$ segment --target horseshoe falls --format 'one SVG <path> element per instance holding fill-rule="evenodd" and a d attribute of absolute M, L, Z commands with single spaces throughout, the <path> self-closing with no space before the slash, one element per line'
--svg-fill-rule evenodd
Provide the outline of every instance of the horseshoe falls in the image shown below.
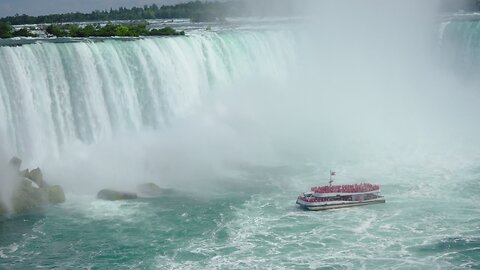
<path fill-rule="evenodd" d="M 97 42 L 38 43 L 14 47 L 0 47 L 2 67 L 0 77 L 2 138 L 9 152 L 26 158 L 41 159 L 48 155 L 58 155 L 64 145 L 79 142 L 88 144 L 108 139 L 119 133 L 161 128 L 199 102 L 202 96 L 215 89 L 255 75 L 284 78 L 288 75 L 288 66 L 294 63 L 293 41 L 282 32 L 246 32 L 231 34 L 202 33 L 184 38 L 155 38 L 126 41 L 108 40 Z"/>
<path fill-rule="evenodd" d="M 33 212 L 0 217 L 0 269 L 436 269 L 480 269 L 480 177 L 478 61 L 480 27 L 475 21 L 453 19 L 418 33 L 406 22 L 387 23 L 396 18 L 393 13 L 384 24 L 370 23 L 370 14 L 357 11 L 333 21 L 268 25 L 214 26 L 212 30 L 187 30 L 186 37 L 50 41 L 23 42 L 20 46 L 0 46 L 0 131 L 2 163 L 15 154 L 23 159 L 22 169 L 40 166 L 48 183 L 62 185 L 66 193 L 66 202 Z M 305 211 L 295 206 L 295 198 L 312 186 L 327 185 L 330 170 L 336 170 L 335 184 L 346 184 L 366 181 L 380 185 L 387 202 L 383 204 L 315 212 Z M 97 199 L 97 192 L 105 188 L 134 192 L 138 184 L 151 182 L 165 190 L 157 197 L 141 196 L 135 200 L 109 201 Z M 425 45 L 418 40 L 419 36 L 430 40 Z"/>

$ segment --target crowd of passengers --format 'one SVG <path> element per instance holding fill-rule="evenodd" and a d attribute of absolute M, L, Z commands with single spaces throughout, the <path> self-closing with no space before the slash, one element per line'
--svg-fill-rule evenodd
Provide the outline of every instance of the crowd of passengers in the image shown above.
<path fill-rule="evenodd" d="M 312 191 L 316 193 L 353 193 L 366 192 L 378 190 L 381 188 L 377 185 L 373 185 L 368 183 L 362 183 L 360 184 L 342 185 L 328 186 L 312 187 L 311 190 Z"/>
<path fill-rule="evenodd" d="M 306 197 L 302 195 L 298 197 L 298 198 L 304 201 L 309 202 L 319 202 L 338 201 L 352 201 L 352 196 L 345 196 L 325 197 L 318 197 L 312 196 Z M 365 194 L 362 199 L 356 199 L 359 200 L 369 200 L 373 199 L 378 198 L 378 195 L 372 194 Z M 357 195 L 352 195 L 355 196 Z M 358 195 L 361 196 L 363 195 Z"/>
<path fill-rule="evenodd" d="M 299 196 L 299 200 L 300 199 L 306 202 L 319 202 L 338 201 L 352 201 L 352 197 L 351 196 L 345 197 L 339 197 L 341 196 L 335 197 L 316 197 L 312 196 L 308 197 L 303 196 Z"/>

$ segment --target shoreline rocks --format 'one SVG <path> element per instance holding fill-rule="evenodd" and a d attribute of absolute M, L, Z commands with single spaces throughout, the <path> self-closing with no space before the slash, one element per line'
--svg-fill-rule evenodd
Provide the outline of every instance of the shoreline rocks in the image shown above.
<path fill-rule="evenodd" d="M 15 182 L 16 186 L 11 197 L 8 199 L 11 199 L 8 209 L 6 206 L 6 201 L 0 202 L 0 215 L 11 213 L 20 213 L 45 207 L 49 205 L 57 204 L 65 202 L 65 194 L 62 187 L 58 185 L 50 186 L 44 181 L 42 172 L 40 168 L 37 168 L 31 171 L 27 169 L 20 171 L 22 161 L 19 157 L 14 157 L 9 161 L 10 168 L 16 176 L 14 176 L 13 182 Z"/>
<path fill-rule="evenodd" d="M 39 167 L 30 171 L 29 172 L 27 168 L 26 172 L 25 177 L 33 181 L 40 187 L 45 187 L 49 185 L 44 181 L 43 176 L 43 174 Z"/>
<path fill-rule="evenodd" d="M 150 182 L 151 183 L 147 183 L 141 184 L 137 186 L 137 190 L 141 195 L 149 197 L 156 197 L 166 193 L 169 190 L 160 188 L 159 186 L 154 183 Z"/>
<path fill-rule="evenodd" d="M 101 189 L 97 194 L 97 198 L 100 199 L 109 201 L 128 200 L 137 199 L 138 197 L 136 193 L 126 192 L 117 191 L 109 189 Z"/>
<path fill-rule="evenodd" d="M 48 202 L 51 204 L 55 204 L 64 203 L 66 199 L 65 196 L 65 194 L 62 187 L 58 185 L 53 185 L 55 186 L 49 186 L 42 189 L 46 189 L 48 193 Z"/>
<path fill-rule="evenodd" d="M 0 217 L 5 214 L 7 213 L 7 209 L 5 205 L 1 202 L 0 203 Z"/>
<path fill-rule="evenodd" d="M 141 184 L 137 186 L 137 190 L 138 194 L 133 192 L 127 192 L 110 189 L 104 189 L 100 190 L 97 194 L 97 199 L 105 200 L 109 201 L 130 200 L 136 199 L 140 197 L 145 198 L 154 197 L 158 197 L 167 194 L 172 189 L 163 189 L 154 183 L 150 182 L 150 183 Z"/>

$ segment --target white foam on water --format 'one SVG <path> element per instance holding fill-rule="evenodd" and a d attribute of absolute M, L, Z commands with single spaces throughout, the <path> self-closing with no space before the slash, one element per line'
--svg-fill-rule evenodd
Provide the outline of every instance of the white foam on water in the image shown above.
<path fill-rule="evenodd" d="M 68 211 L 82 216 L 78 219 L 81 223 L 83 218 L 85 223 L 94 220 L 114 220 L 129 223 L 140 221 L 153 214 L 143 210 L 148 206 L 148 202 L 141 202 L 137 200 L 117 201 L 108 201 L 97 199 L 91 195 L 79 195 L 68 193 L 67 195 L 69 199 L 65 203 L 60 206 Z"/>
<path fill-rule="evenodd" d="M 312 43 L 314 48 L 305 52 L 305 66 L 297 71 L 300 82 L 289 85 L 290 72 L 296 65 L 299 48 L 291 32 L 278 31 L 227 33 L 197 33 L 189 37 L 141 39 L 129 42 L 114 40 L 60 44 L 41 43 L 15 47 L 0 47 L 0 55 L 9 68 L 0 70 L 0 131 L 11 153 L 21 153 L 28 156 L 27 160 L 44 162 L 56 182 L 93 189 L 107 183 L 132 183 L 154 177 L 189 188 L 195 184 L 208 191 L 207 179 L 224 168 L 225 157 L 252 163 L 301 163 L 306 160 L 319 166 L 289 178 L 282 175 L 262 178 L 264 186 L 272 186 L 274 191 L 254 193 L 245 203 L 231 207 L 233 218 L 217 221 L 217 229 L 187 240 L 172 254 L 156 256 L 156 267 L 170 269 L 249 269 L 254 268 L 291 269 L 297 267 L 355 269 L 391 268 L 396 269 L 458 267 L 450 258 L 457 253 L 446 251 L 430 251 L 425 256 L 415 249 L 441 242 L 445 236 L 478 235 L 478 220 L 470 218 L 478 213 L 478 192 L 464 196 L 459 187 L 474 189 L 478 176 L 465 175 L 478 164 L 477 151 L 478 94 L 461 92 L 452 78 L 431 80 L 430 65 L 413 68 L 424 55 L 410 44 L 420 33 L 409 34 L 415 20 L 403 24 L 404 18 L 395 12 L 393 30 L 380 20 L 355 22 L 367 14 L 355 10 L 344 16 L 331 18 L 337 23 L 319 25 L 331 35 L 327 39 Z M 387 200 L 386 204 L 322 212 L 304 212 L 294 206 L 295 196 L 320 182 L 320 174 L 333 167 L 338 173 L 338 184 L 365 180 L 381 185 Z M 142 201 L 108 202 L 69 193 L 67 202 L 59 207 L 73 216 L 66 217 L 79 224 L 101 221 L 144 226 L 153 213 L 144 210 L 148 205 Z M 34 226 L 32 237 L 44 237 L 42 222 Z M 232 84 L 239 94 L 211 95 L 216 91 L 229 90 Z M 192 215 L 180 211 L 181 222 L 192 223 Z M 198 260 L 183 259 L 181 253 L 191 253 L 202 258 Z M 221 231 L 226 232 L 226 240 L 216 241 L 214 236 Z M 380 39 L 365 29 L 378 29 L 384 38 Z M 162 224 L 147 224 L 164 229 Z M 366 10 L 380 15 L 379 10 Z"/>
<path fill-rule="evenodd" d="M 15 243 L 13 243 L 9 245 L 4 247 L 0 247 L 0 257 L 6 259 L 10 257 L 7 254 L 13 253 L 17 251 L 19 247 L 19 244 Z"/>
<path fill-rule="evenodd" d="M 286 269 L 301 267 L 308 269 L 326 268 L 347 269 L 368 269 L 377 268 L 400 269 L 423 269 L 427 268 L 442 269 L 461 269 L 452 257 L 459 253 L 444 251 L 435 251 L 430 255 L 420 256 L 416 251 L 419 247 L 436 244 L 448 235 L 458 235 L 478 231 L 478 223 L 465 221 L 460 213 L 458 217 L 452 202 L 456 199 L 449 194 L 448 188 L 455 178 L 450 176 L 460 173 L 457 169 L 451 168 L 447 173 L 432 171 L 431 175 L 421 170 L 422 178 L 438 178 L 445 182 L 438 185 L 416 184 L 414 179 L 400 184 L 406 186 L 401 193 L 393 194 L 395 185 L 383 191 L 387 199 L 386 204 L 319 212 L 302 211 L 293 206 L 296 193 L 291 195 L 291 190 L 252 195 L 245 203 L 231 208 L 234 214 L 233 219 L 217 224 L 218 228 L 226 229 L 228 234 L 227 240 L 218 242 L 207 236 L 189 241 L 181 250 L 205 256 L 202 260 L 184 262 L 181 257 L 159 256 L 156 265 L 159 269 L 173 269 L 177 267 L 220 269 L 249 269 L 253 268 Z M 471 201 L 458 201 L 457 205 L 465 205 L 471 211 Z M 439 201 L 435 193 L 444 194 L 446 201 Z M 424 190 L 426 199 L 411 189 Z M 296 177 L 307 184 L 310 180 L 302 177 Z M 444 210 L 437 207 L 438 202 L 444 206 Z M 389 196 L 396 196 L 394 201 L 389 200 Z M 427 191 L 434 188 L 433 194 Z M 479 250 L 475 247 L 467 250 Z"/>

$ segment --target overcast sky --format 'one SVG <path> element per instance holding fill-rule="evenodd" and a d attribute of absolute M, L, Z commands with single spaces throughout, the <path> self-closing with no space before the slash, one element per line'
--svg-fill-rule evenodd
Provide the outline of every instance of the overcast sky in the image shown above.
<path fill-rule="evenodd" d="M 141 6 L 148 4 L 156 3 L 157 5 L 174 4 L 181 2 L 188 2 L 188 0 L 0 0 L 0 17 L 10 16 L 16 14 L 41 15 L 57 13 L 74 12 L 78 11 L 83 12 L 89 12 L 97 9 L 100 10 L 113 8 L 117 8 L 121 6 L 129 7 L 136 6 Z"/>

